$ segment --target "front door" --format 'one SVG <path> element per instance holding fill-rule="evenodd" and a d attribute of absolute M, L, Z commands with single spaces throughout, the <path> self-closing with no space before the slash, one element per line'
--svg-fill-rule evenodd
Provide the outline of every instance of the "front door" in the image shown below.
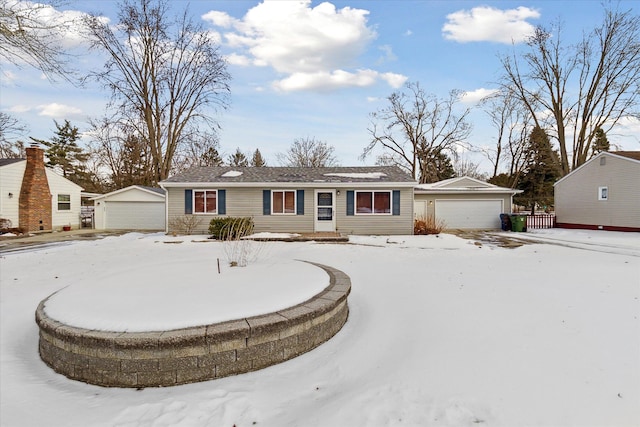
<path fill-rule="evenodd" d="M 315 190 L 315 232 L 336 232 L 335 206 L 336 190 Z"/>

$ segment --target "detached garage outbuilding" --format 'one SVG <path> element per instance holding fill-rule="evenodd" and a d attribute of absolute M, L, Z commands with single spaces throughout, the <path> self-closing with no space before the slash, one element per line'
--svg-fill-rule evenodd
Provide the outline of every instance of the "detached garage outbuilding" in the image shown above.
<path fill-rule="evenodd" d="M 501 229 L 500 213 L 511 213 L 513 195 L 523 191 L 496 186 L 470 177 L 458 177 L 429 184 L 420 184 L 415 187 L 414 194 L 414 214 L 416 218 L 431 216 L 438 221 L 443 221 L 446 229 Z"/>
<path fill-rule="evenodd" d="M 107 230 L 152 230 L 165 231 L 165 193 L 163 189 L 135 185 L 93 198 L 95 209 L 95 228 Z"/>

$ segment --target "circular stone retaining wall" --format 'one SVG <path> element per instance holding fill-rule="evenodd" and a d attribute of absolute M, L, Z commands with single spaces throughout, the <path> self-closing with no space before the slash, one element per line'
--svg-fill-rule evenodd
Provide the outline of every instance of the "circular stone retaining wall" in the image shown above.
<path fill-rule="evenodd" d="M 325 270 L 330 275 L 330 284 L 325 290 L 303 303 L 274 313 L 214 324 L 167 331 L 129 333 L 91 330 L 69 326 L 48 317 L 44 309 L 47 299 L 41 302 L 36 311 L 36 322 L 40 328 L 39 350 L 41 359 L 55 371 L 72 379 L 102 386 L 135 388 L 169 386 L 208 380 L 258 370 L 287 360 L 309 351 L 329 339 L 341 329 L 348 317 L 347 299 L 351 286 L 349 277 L 341 271 L 321 264 L 311 263 Z"/>

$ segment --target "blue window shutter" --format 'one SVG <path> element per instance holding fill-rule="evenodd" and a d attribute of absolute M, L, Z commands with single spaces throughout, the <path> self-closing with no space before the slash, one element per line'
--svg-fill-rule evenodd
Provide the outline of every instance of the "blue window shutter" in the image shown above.
<path fill-rule="evenodd" d="M 190 189 L 185 189 L 185 214 L 192 214 L 192 190 Z"/>
<path fill-rule="evenodd" d="M 271 191 L 269 190 L 263 190 L 263 215 L 270 215 L 271 211 Z"/>
<path fill-rule="evenodd" d="M 217 211 L 219 215 L 225 215 L 226 213 L 226 190 L 217 190 L 217 195 L 218 211 Z"/>
<path fill-rule="evenodd" d="M 348 192 L 347 190 L 347 201 L 346 206 L 347 210 L 346 215 L 349 216 L 353 216 L 354 214 L 354 192 L 353 190 L 349 190 Z"/>
<path fill-rule="evenodd" d="M 304 190 L 297 190 L 296 199 L 296 210 L 297 208 L 296 214 L 299 215 L 304 215 Z"/>
<path fill-rule="evenodd" d="M 392 215 L 400 215 L 400 191 L 398 190 L 393 190 L 392 197 Z"/>

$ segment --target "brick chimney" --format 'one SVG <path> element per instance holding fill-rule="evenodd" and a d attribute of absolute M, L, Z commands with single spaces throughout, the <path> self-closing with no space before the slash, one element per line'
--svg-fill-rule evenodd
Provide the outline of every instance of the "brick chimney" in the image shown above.
<path fill-rule="evenodd" d="M 19 199 L 19 227 L 26 232 L 52 230 L 52 205 L 50 188 L 49 187 L 44 162 L 44 151 L 39 148 L 37 144 L 33 144 L 26 149 L 26 166 L 23 178 Z"/>

